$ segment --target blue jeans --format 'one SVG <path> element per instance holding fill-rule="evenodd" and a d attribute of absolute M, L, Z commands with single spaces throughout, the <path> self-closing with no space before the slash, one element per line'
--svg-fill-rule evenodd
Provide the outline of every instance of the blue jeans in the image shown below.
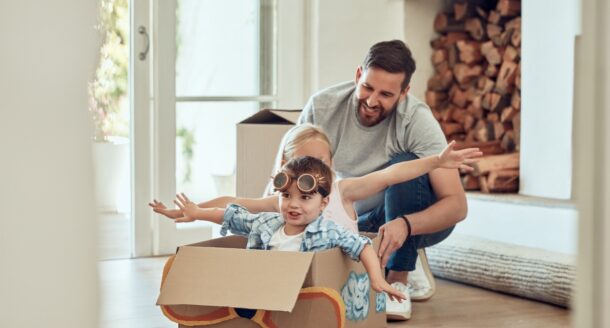
<path fill-rule="evenodd" d="M 436 197 L 430 183 L 429 177 L 427 174 L 417 178 L 391 186 L 385 190 L 384 203 L 366 213 L 359 215 L 358 224 L 360 231 L 377 232 L 380 226 L 403 215 L 406 215 L 424 210 L 436 202 Z M 440 242 L 449 236 L 455 226 L 443 230 L 432 234 L 416 235 L 410 237 L 406 241 L 395 253 L 390 256 L 386 269 L 397 271 L 414 271 L 417 258 L 417 249 L 431 246 Z M 418 157 L 412 153 L 402 153 L 394 156 L 385 167 L 396 163 L 418 159 Z"/>

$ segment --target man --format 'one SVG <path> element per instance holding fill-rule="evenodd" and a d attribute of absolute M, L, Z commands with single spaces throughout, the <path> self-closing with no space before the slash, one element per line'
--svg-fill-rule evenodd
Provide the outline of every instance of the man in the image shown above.
<path fill-rule="evenodd" d="M 402 41 L 394 40 L 375 44 L 371 47 L 362 65 L 356 69 L 356 80 L 339 84 L 318 92 L 310 98 L 299 119 L 299 124 L 307 122 L 321 126 L 328 135 L 332 145 L 334 169 L 340 177 L 361 176 L 395 163 L 440 153 L 446 145 L 446 139 L 428 106 L 408 93 L 410 80 L 415 70 L 415 64 L 410 51 Z M 382 264 L 387 270 L 387 280 L 396 288 L 405 292 L 409 272 L 415 269 L 419 249 L 436 244 L 448 236 L 457 222 L 465 218 L 467 211 L 466 199 L 457 170 L 437 169 L 427 175 L 389 188 L 385 191 L 367 200 L 356 204 L 356 209 L 359 215 L 359 227 L 361 231 L 379 232 L 382 236 L 379 254 Z M 387 308 L 388 318 L 405 320 L 411 317 L 411 302 L 397 303 L 388 299 Z"/>

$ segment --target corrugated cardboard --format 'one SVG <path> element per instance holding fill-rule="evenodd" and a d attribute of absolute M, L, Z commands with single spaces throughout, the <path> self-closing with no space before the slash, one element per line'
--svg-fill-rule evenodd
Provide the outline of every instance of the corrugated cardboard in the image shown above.
<path fill-rule="evenodd" d="M 278 148 L 283 135 L 296 123 L 300 114 L 300 110 L 274 110 L 264 109 L 237 124 L 237 159 L 236 192 L 238 197 L 256 198 L 261 197 L 271 175 Z"/>
<path fill-rule="evenodd" d="M 293 252 L 245 250 L 246 238 L 239 236 L 229 236 L 187 246 L 180 247 L 175 257 L 170 258 L 166 267 L 160 295 L 157 302 L 162 308 L 165 315 L 181 327 L 292 327 L 386 327 L 385 297 L 371 289 L 367 274 L 362 264 L 351 260 L 337 248 L 320 252 Z M 373 244 L 378 248 L 378 239 Z M 250 311 L 236 308 L 255 309 Z M 378 304 L 377 299 L 384 300 Z"/>
<path fill-rule="evenodd" d="M 313 256 L 312 252 L 270 252 L 259 250 L 249 250 L 225 248 L 186 246 L 181 248 L 172 265 L 172 274 L 168 276 L 165 282 L 166 291 L 159 297 L 160 304 L 186 304 L 286 311 L 291 311 L 311 263 Z M 277 279 L 276 274 L 272 274 L 268 271 L 260 268 L 282 268 L 282 279 Z M 274 290 L 274 293 L 260 293 L 267 290 Z"/>

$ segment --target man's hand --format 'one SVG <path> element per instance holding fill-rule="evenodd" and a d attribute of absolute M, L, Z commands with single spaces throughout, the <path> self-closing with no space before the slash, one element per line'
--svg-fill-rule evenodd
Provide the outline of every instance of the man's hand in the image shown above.
<path fill-rule="evenodd" d="M 403 245 L 406 240 L 407 236 L 407 226 L 405 221 L 401 219 L 395 219 L 383 225 L 379 229 L 379 233 L 382 237 L 380 247 L 378 253 L 381 260 L 381 265 L 382 269 L 386 267 L 390 255 L 392 254 Z"/>
<path fill-rule="evenodd" d="M 153 211 L 157 213 L 165 216 L 171 219 L 176 219 L 180 217 L 182 217 L 182 213 L 180 210 L 176 209 L 169 209 L 161 202 L 156 200 L 152 200 L 154 201 L 148 204 L 153 210 Z"/>

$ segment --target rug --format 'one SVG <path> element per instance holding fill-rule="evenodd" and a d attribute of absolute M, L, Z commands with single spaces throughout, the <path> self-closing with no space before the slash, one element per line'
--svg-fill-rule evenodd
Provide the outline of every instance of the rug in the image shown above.
<path fill-rule="evenodd" d="M 562 254 L 541 249 L 509 244 L 466 235 L 454 234 L 441 243 L 426 249 L 431 269 L 435 276 L 446 279 L 554 304 L 565 307 L 569 306 L 575 275 L 575 265 L 576 259 L 574 255 Z"/>

